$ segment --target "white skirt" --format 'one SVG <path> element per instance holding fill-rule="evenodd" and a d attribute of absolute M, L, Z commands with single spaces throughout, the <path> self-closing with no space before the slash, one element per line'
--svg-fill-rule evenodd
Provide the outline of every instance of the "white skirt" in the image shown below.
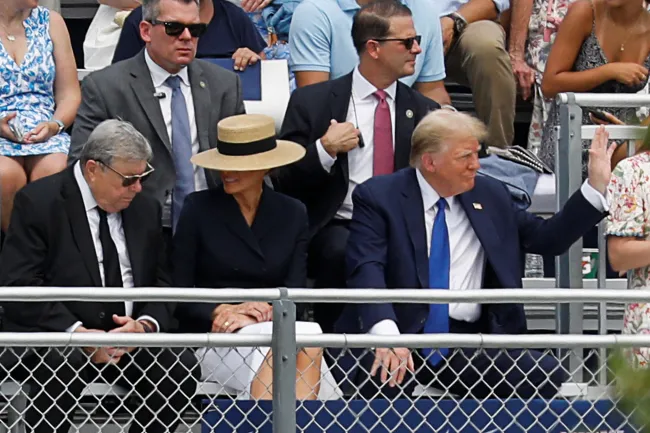
<path fill-rule="evenodd" d="M 240 399 L 251 399 L 250 392 L 251 384 L 257 372 L 266 358 L 270 347 L 219 347 L 217 348 L 201 348 L 195 352 L 201 367 L 203 381 L 219 383 L 225 393 L 235 395 Z M 320 390 L 318 396 L 319 400 L 327 400 L 340 399 L 342 394 L 327 366 L 324 358 L 321 364 L 321 375 Z M 247 326 L 236 332 L 239 334 L 272 334 L 273 322 L 265 322 Z M 321 334 L 322 330 L 317 323 L 307 322 L 296 322 L 296 334 Z"/>

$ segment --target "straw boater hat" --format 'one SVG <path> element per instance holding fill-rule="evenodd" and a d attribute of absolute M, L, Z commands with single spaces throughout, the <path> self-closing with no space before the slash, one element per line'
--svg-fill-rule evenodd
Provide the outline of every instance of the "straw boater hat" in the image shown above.
<path fill-rule="evenodd" d="M 217 147 L 200 153 L 192 157 L 192 163 L 205 168 L 223 171 L 245 171 L 269 169 L 289 164 L 299 160 L 305 155 L 305 148 L 294 142 L 276 139 L 274 119 L 266 115 L 254 114 L 245 114 L 226 118 L 220 121 L 217 126 L 218 130 Z"/>

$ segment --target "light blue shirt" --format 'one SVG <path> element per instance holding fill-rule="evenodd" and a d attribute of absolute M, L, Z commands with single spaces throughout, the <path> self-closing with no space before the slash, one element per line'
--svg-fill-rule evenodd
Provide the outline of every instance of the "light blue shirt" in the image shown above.
<path fill-rule="evenodd" d="M 359 62 L 358 56 L 353 44 L 351 33 L 353 18 L 360 7 L 355 0 L 304 0 L 296 9 L 293 16 L 289 36 L 289 43 L 291 47 L 291 56 L 290 65 L 293 72 L 310 71 L 329 72 L 331 80 L 352 72 Z M 414 74 L 400 80 L 411 87 L 416 82 L 427 82 L 440 81 L 445 78 L 445 69 L 441 31 L 439 20 L 433 17 L 440 15 L 432 0 L 402 0 L 402 3 L 411 9 L 417 34 L 422 36 L 421 48 L 422 52 L 417 56 Z"/>
<path fill-rule="evenodd" d="M 439 15 L 440 17 L 448 15 L 453 12 L 455 12 L 462 6 L 471 0 L 428 0 L 431 1 L 435 1 L 440 13 Z M 502 13 L 510 8 L 510 0 L 493 0 L 494 3 L 499 13 Z"/>

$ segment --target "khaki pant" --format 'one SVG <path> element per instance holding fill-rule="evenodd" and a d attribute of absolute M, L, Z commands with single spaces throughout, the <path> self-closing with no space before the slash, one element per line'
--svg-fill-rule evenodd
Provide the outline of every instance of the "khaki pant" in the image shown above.
<path fill-rule="evenodd" d="M 446 57 L 446 64 L 447 78 L 471 88 L 477 115 L 488 127 L 488 145 L 502 148 L 511 145 L 514 137 L 514 125 L 516 94 L 516 85 L 508 54 L 505 47 L 505 32 L 499 24 L 491 21 L 484 20 L 469 24 L 464 32 L 451 48 Z"/>

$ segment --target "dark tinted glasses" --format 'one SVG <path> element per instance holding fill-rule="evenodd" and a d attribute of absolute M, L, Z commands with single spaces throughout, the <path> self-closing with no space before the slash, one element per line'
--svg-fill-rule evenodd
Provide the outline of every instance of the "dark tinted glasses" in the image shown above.
<path fill-rule="evenodd" d="M 404 45 L 407 50 L 411 50 L 414 44 L 414 42 L 417 42 L 419 46 L 421 43 L 421 35 L 417 35 L 417 36 L 406 38 L 392 38 L 376 39 L 372 39 L 378 42 L 383 42 L 396 41 L 400 42 Z"/>
<path fill-rule="evenodd" d="M 203 23 L 190 24 L 180 23 L 182 22 L 166 21 L 153 20 L 149 22 L 154 25 L 163 25 L 165 29 L 166 34 L 170 36 L 177 37 L 181 35 L 186 29 L 188 29 L 192 37 L 200 37 L 205 33 L 207 28 L 207 24 Z"/>
<path fill-rule="evenodd" d="M 145 172 L 141 174 L 137 175 L 125 175 L 116 170 L 112 167 L 110 165 L 106 164 L 101 161 L 96 161 L 99 163 L 108 168 L 115 173 L 119 175 L 122 179 L 122 186 L 126 188 L 132 186 L 139 180 L 141 184 L 145 182 L 155 169 L 147 162 L 147 168 Z"/>

